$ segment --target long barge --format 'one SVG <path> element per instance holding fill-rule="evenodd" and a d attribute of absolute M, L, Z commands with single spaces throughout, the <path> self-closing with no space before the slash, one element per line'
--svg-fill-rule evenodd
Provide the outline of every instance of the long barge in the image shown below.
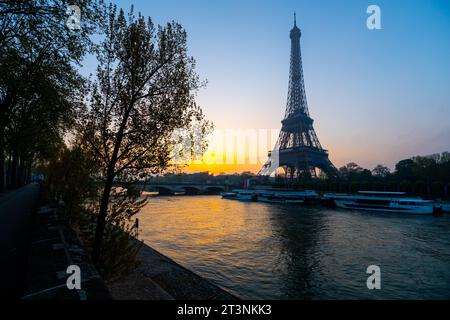
<path fill-rule="evenodd" d="M 255 201 L 267 203 L 282 204 L 318 204 L 327 205 L 340 208 L 393 213 L 402 213 L 424 215 L 428 215 L 445 212 L 449 209 L 449 204 L 437 201 L 427 200 L 417 197 L 409 197 L 403 192 L 365 191 L 359 191 L 355 194 L 344 194 L 328 193 L 321 195 L 312 190 L 298 191 L 274 189 L 235 189 L 230 192 L 222 193 L 222 198 L 245 201 Z"/>

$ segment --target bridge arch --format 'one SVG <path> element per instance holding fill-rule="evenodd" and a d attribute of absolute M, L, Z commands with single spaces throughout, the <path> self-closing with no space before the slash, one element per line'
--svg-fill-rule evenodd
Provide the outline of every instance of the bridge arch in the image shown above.
<path fill-rule="evenodd" d="M 186 194 L 191 195 L 195 195 L 199 194 L 201 190 L 200 189 L 200 188 L 193 186 L 184 186 L 183 189 L 185 190 Z"/>
<path fill-rule="evenodd" d="M 160 196 L 161 195 L 174 195 L 175 192 L 176 191 L 168 187 L 158 186 L 153 187 L 158 190 Z"/>

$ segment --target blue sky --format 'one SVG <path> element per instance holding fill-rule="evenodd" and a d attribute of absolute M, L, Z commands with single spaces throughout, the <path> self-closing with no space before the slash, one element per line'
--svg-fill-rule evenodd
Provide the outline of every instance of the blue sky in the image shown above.
<path fill-rule="evenodd" d="M 155 23 L 163 24 L 170 20 L 179 21 L 187 30 L 190 53 L 197 61 L 197 70 L 201 78 L 209 80 L 207 87 L 199 92 L 198 101 L 216 128 L 279 128 L 285 109 L 288 82 L 290 45 L 289 32 L 293 24 L 293 12 L 297 11 L 297 23 L 302 31 L 301 45 L 306 91 L 310 113 L 321 144 L 329 150 L 331 159 L 338 167 L 352 161 L 372 169 L 378 162 L 392 167 L 398 160 L 420 154 L 427 154 L 450 150 L 450 0 L 414 1 L 399 0 L 381 1 L 348 0 L 344 1 L 183 0 L 145 1 L 112 1 L 127 9 L 133 4 L 136 10 L 153 19 Z M 381 30 L 366 29 L 367 8 L 371 3 L 381 7 Z M 85 70 L 93 70 L 92 62 L 85 63 Z"/>

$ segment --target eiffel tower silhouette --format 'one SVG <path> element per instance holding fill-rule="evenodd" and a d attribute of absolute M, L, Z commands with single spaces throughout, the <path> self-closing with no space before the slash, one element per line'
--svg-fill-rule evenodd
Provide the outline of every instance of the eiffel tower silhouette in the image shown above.
<path fill-rule="evenodd" d="M 290 66 L 288 96 L 286 110 L 284 118 L 281 122 L 282 126 L 278 139 L 273 151 L 269 152 L 269 158 L 259 172 L 260 175 L 269 175 L 274 172 L 277 168 L 282 167 L 287 177 L 293 178 L 308 177 L 313 177 L 317 176 L 317 167 L 329 177 L 333 177 L 337 175 L 337 170 L 328 158 L 328 151 L 322 148 L 313 127 L 313 120 L 309 115 L 308 107 L 306 98 L 302 65 L 300 46 L 301 31 L 296 24 L 296 16 L 294 12 L 294 26 L 290 32 L 291 45 Z"/>

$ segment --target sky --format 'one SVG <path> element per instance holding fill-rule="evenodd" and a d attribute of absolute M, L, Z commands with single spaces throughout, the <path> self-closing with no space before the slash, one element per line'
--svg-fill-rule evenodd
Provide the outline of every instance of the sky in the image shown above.
<path fill-rule="evenodd" d="M 297 24 L 302 31 L 301 46 L 306 93 L 310 114 L 314 121 L 314 128 L 323 147 L 328 150 L 331 161 L 338 167 L 353 162 L 370 169 L 380 164 L 393 168 L 397 161 L 417 155 L 426 155 L 450 150 L 450 0 L 422 0 L 369 1 L 359 0 L 331 1 L 221 0 L 134 0 L 113 2 L 126 9 L 132 5 L 159 25 L 175 19 L 187 30 L 189 53 L 197 60 L 197 72 L 201 78 L 208 81 L 207 86 L 199 91 L 197 99 L 209 120 L 214 123 L 216 134 L 211 143 L 213 156 L 204 156 L 209 165 L 199 164 L 190 167 L 195 171 L 210 170 L 214 172 L 239 172 L 245 170 L 257 171 L 271 146 L 256 148 L 258 155 L 256 162 L 249 159 L 252 146 L 247 146 L 246 164 L 217 164 L 217 132 L 223 137 L 227 132 L 262 132 L 280 129 L 285 110 L 288 85 L 290 45 L 289 32 L 293 25 L 293 12 L 297 13 Z M 381 30 L 369 30 L 366 25 L 368 5 L 377 4 L 381 10 Z M 85 70 L 94 70 L 93 61 L 86 61 Z M 277 139 L 273 135 L 265 140 Z"/>

